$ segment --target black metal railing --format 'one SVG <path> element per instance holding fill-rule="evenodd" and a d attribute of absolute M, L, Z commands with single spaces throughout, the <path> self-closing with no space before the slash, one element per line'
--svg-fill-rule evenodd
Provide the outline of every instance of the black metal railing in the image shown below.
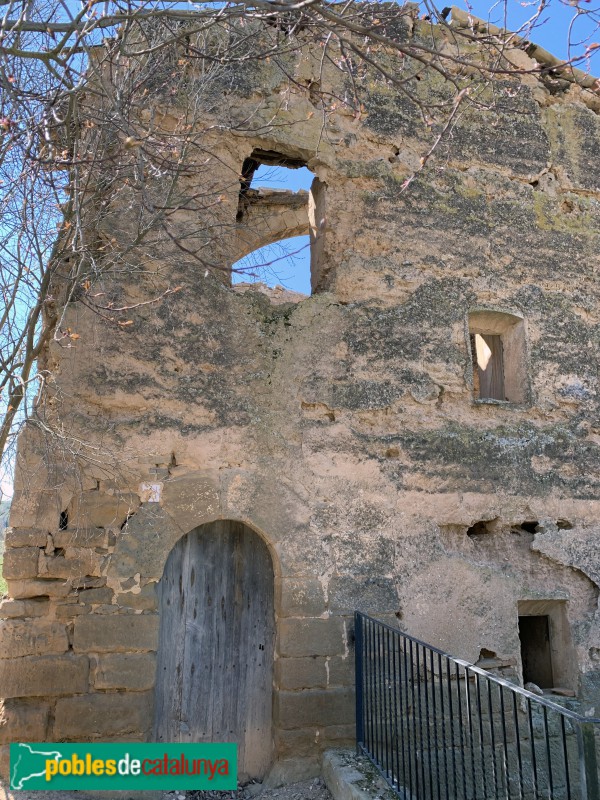
<path fill-rule="evenodd" d="M 600 761 L 600 719 L 582 716 L 556 702 L 534 694 L 465 661 L 453 657 L 359 611 L 355 615 L 356 659 L 356 710 L 358 750 L 369 757 L 392 788 L 406 800 L 600 800 L 598 765 Z"/>

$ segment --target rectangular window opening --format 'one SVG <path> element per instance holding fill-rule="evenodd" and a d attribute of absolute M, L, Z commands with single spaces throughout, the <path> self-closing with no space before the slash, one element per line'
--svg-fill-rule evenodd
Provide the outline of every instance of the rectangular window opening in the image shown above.
<path fill-rule="evenodd" d="M 324 250 L 326 219 L 325 199 L 326 185 L 309 170 L 305 160 L 268 150 L 256 149 L 243 162 L 240 174 L 240 188 L 236 221 L 238 226 L 235 249 L 235 259 L 232 265 L 232 284 L 257 284 L 275 290 L 288 289 L 290 294 L 285 298 L 287 302 L 296 302 L 311 294 L 325 289 L 329 281 L 325 265 Z"/>
<path fill-rule="evenodd" d="M 519 616 L 519 633 L 524 684 L 533 683 L 542 689 L 552 689 L 554 684 L 549 618 L 546 614 L 542 616 Z"/>
<path fill-rule="evenodd" d="M 525 320 L 513 314 L 490 310 L 476 310 L 468 313 L 468 328 L 474 400 L 484 401 L 518 403 L 529 402 L 529 380 L 527 372 Z"/>

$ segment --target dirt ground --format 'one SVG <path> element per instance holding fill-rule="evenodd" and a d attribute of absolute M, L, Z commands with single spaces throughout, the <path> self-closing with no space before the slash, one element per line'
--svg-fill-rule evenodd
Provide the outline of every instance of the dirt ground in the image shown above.
<path fill-rule="evenodd" d="M 315 778 L 310 780 L 276 789 L 261 791 L 258 786 L 251 786 L 235 791 L 222 792 L 218 791 L 201 791 L 171 792 L 163 794 L 163 800 L 249 800 L 253 798 L 257 800 L 334 800 L 320 778 Z M 58 792 L 12 792 L 0 783 L 0 800 L 80 800 L 80 793 Z M 121 800 L 128 800 L 124 792 Z M 97 793 L 100 800 L 104 793 Z"/>

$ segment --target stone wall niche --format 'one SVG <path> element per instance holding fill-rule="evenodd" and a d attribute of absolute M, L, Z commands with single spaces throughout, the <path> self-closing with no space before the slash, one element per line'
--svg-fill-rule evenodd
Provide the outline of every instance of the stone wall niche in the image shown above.
<path fill-rule="evenodd" d="M 529 401 L 529 380 L 527 372 L 525 320 L 521 317 L 510 313 L 488 310 L 477 310 L 469 313 L 468 321 L 469 343 L 472 361 L 473 375 L 473 394 L 475 400 L 487 402 L 491 401 L 516 403 L 521 404 Z"/>
<path fill-rule="evenodd" d="M 558 600 L 529 600 L 518 602 L 519 629 L 521 645 L 521 664 L 524 682 L 532 681 L 544 689 L 560 688 L 571 690 L 577 690 L 577 663 L 566 612 L 566 601 Z M 526 663 L 529 662 L 529 671 Z"/>

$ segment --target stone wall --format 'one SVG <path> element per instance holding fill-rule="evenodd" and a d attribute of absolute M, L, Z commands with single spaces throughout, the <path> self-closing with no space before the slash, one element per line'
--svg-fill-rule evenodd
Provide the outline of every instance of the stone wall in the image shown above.
<path fill-rule="evenodd" d="M 140 308 L 127 328 L 113 327 L 75 301 L 64 323 L 81 336 L 71 348 L 53 344 L 43 358 L 56 375 L 44 413 L 65 422 L 58 439 L 29 424 L 20 440 L 16 488 L 4 565 L 10 596 L 1 604 L 0 688 L 5 698 L 0 743 L 22 740 L 144 740 L 151 728 L 158 613 L 155 588 L 175 541 L 213 519 L 240 519 L 266 540 L 274 562 L 277 638 L 274 693 L 275 757 L 295 775 L 317 770 L 320 749 L 353 739 L 353 611 L 358 607 L 466 660 L 477 661 L 484 651 L 514 664 L 513 677 L 521 677 L 517 603 L 530 600 L 563 601 L 575 661 L 574 684 L 584 710 L 600 708 L 599 552 L 598 293 L 600 191 L 597 153 L 600 123 L 577 86 L 558 96 L 533 79 L 496 81 L 502 109 L 466 110 L 423 171 L 417 170 L 432 135 L 408 100 L 369 73 L 362 83 L 364 113 L 326 107 L 309 89 L 316 79 L 339 90 L 340 74 L 304 49 L 291 55 L 294 81 L 273 63 L 235 84 L 222 116 L 254 114 L 255 132 L 199 132 L 212 149 L 213 179 L 226 187 L 220 211 L 234 227 L 239 193 L 231 178 L 256 148 L 303 160 L 319 180 L 319 207 L 326 210 L 311 296 L 296 303 L 255 289 L 235 290 L 181 254 L 140 252 L 140 273 L 119 287 L 133 301 L 168 286 L 182 288 L 159 304 Z M 524 321 L 526 392 L 522 403 L 474 399 L 469 312 L 504 312 Z M 112 198 L 96 229 L 126 243 L 128 217 Z M 240 238 L 225 237 L 219 257 L 227 264 Z"/>

